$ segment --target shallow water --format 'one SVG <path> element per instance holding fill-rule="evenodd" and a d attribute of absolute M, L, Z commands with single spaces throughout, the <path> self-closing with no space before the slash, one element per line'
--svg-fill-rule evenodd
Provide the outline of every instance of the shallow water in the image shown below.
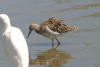
<path fill-rule="evenodd" d="M 30 55 L 30 66 L 28 67 L 100 67 L 100 0 L 40 0 L 30 0 L 26 1 L 20 0 L 12 1 L 14 0 L 6 0 L 4 1 L 0 1 L 0 13 L 5 13 L 10 17 L 12 26 L 13 26 L 17 27 L 21 29 L 25 37 L 28 44 L 29 51 Z M 32 33 L 28 39 L 27 38 L 28 32 L 29 32 L 28 28 L 30 24 L 35 23 L 39 24 L 49 19 L 49 17 L 54 16 L 56 15 L 55 19 L 56 18 L 61 18 L 66 20 L 66 22 L 65 24 L 72 26 L 78 26 L 79 28 L 79 29 L 68 33 L 65 35 L 61 37 L 58 37 L 58 39 L 61 43 L 61 45 L 56 49 L 58 50 L 52 50 L 51 40 L 33 32 Z M 0 41 L 0 67 L 11 67 L 9 62 L 5 55 L 3 47 Z M 58 46 L 57 45 L 56 39 L 54 47 Z"/>

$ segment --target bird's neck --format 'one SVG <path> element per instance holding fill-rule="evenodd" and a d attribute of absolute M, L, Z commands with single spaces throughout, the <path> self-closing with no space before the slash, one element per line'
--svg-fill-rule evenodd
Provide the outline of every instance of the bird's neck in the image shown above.
<path fill-rule="evenodd" d="M 36 25 L 35 28 L 35 30 L 39 30 L 39 25 Z"/>
<path fill-rule="evenodd" d="M 39 34 L 40 34 L 39 31 L 38 27 L 37 29 L 36 27 L 34 31 Z"/>
<path fill-rule="evenodd" d="M 11 27 L 11 24 L 9 24 L 11 23 L 5 24 L 4 23 L 0 25 L 0 38 L 6 30 Z"/>
<path fill-rule="evenodd" d="M 35 28 L 35 32 L 39 34 L 40 34 L 40 26 L 38 24 Z"/>
<path fill-rule="evenodd" d="M 37 29 L 35 29 L 35 32 L 39 34 L 40 34 L 40 31 Z"/>

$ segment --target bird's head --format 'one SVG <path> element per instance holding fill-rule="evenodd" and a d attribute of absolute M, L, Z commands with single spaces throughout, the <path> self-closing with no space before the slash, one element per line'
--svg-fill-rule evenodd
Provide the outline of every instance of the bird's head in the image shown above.
<path fill-rule="evenodd" d="M 29 28 L 29 33 L 27 38 L 28 38 L 32 31 L 36 29 L 37 29 L 38 25 L 34 23 L 30 25 Z"/>
<path fill-rule="evenodd" d="M 10 25 L 10 21 L 9 17 L 5 14 L 0 14 L 0 24 Z"/>

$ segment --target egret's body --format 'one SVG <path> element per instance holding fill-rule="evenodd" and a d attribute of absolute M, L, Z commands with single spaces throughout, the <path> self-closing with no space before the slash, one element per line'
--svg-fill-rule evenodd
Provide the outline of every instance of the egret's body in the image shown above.
<path fill-rule="evenodd" d="M 20 29 L 15 27 L 12 27 L 10 23 L 10 20 L 8 16 L 4 14 L 0 14 L 0 35 L 1 41 L 4 47 L 5 53 L 8 59 L 9 60 L 12 67 L 28 67 L 29 61 L 29 56 L 27 44 L 25 39 Z"/>
<path fill-rule="evenodd" d="M 52 41 L 52 49 L 54 44 L 53 43 L 54 39 L 56 39 L 58 43 L 57 47 L 55 49 L 60 45 L 60 43 L 57 38 L 57 37 L 65 35 L 67 32 L 72 31 L 78 29 L 78 27 L 74 26 L 68 26 L 64 24 L 61 24 L 66 21 L 62 19 L 54 19 L 55 15 L 54 17 L 50 17 L 49 20 L 41 23 L 39 25 L 35 24 L 34 23 L 29 26 L 29 33 L 27 38 L 28 38 L 30 34 L 33 30 L 37 33 L 51 39 Z"/>

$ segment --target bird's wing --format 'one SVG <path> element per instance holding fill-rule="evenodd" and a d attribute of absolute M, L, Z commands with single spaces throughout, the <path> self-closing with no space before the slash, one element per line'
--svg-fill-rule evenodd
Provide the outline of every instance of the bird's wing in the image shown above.
<path fill-rule="evenodd" d="M 5 37 L 1 40 L 3 40 L 3 44 L 5 49 L 5 52 L 12 66 L 13 67 L 17 67 L 21 66 L 24 67 L 28 67 L 29 60 L 29 56 L 27 44 L 25 39 L 20 29 L 13 27 L 11 29 L 5 32 L 3 37 Z"/>
<path fill-rule="evenodd" d="M 63 33 L 74 30 L 78 29 L 78 27 L 74 26 L 68 26 L 64 24 L 61 24 L 67 20 L 59 19 L 54 19 L 55 15 L 54 17 L 49 18 L 48 23 L 49 30 L 50 29 L 53 31 L 55 31 L 59 33 Z"/>
<path fill-rule="evenodd" d="M 52 34 L 60 34 L 58 32 L 52 31 L 47 25 L 45 28 L 46 31 Z"/>
<path fill-rule="evenodd" d="M 55 15 L 54 17 L 50 17 L 48 21 L 48 27 L 53 31 L 55 31 L 59 33 L 64 33 L 62 31 L 65 27 L 62 23 L 66 21 L 67 20 L 59 19 L 54 19 Z M 66 26 L 67 26 L 67 25 L 66 24 Z"/>
<path fill-rule="evenodd" d="M 57 31 L 58 26 L 61 26 L 63 22 L 67 21 L 66 20 L 60 19 L 54 19 L 55 15 L 54 17 L 50 17 L 48 21 L 45 21 L 39 24 L 39 28 L 42 29 L 40 28 L 44 28 L 44 26 L 48 26 L 51 30 L 56 31 Z M 52 26 L 52 27 L 51 28 L 51 26 Z M 52 28 L 53 28 L 53 29 L 52 30 Z"/>
<path fill-rule="evenodd" d="M 69 31 L 71 31 L 77 29 L 78 29 L 78 27 L 72 26 L 68 26 L 64 24 L 61 24 L 67 20 L 59 19 L 54 19 L 55 15 L 54 17 L 50 17 L 49 20 L 41 23 L 39 29 L 43 29 L 46 28 L 46 31 L 50 32 L 52 34 L 58 34 L 65 33 Z"/>

